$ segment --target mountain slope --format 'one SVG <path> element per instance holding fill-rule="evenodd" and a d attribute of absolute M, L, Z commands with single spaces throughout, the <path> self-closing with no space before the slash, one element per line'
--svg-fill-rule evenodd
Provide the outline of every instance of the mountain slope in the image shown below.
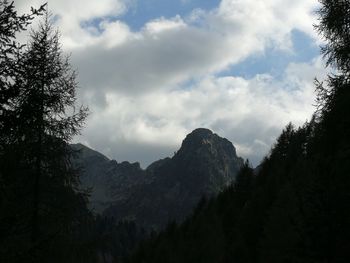
<path fill-rule="evenodd" d="M 75 150 L 77 150 L 77 156 L 73 163 L 81 170 L 80 181 L 81 179 L 82 188 L 91 188 L 90 204 L 90 208 L 97 213 L 101 213 L 115 201 L 129 198 L 132 192 L 131 188 L 135 187 L 138 184 L 142 184 L 146 181 L 145 175 L 145 171 L 141 169 L 139 163 L 132 163 L 126 162 L 118 163 L 114 160 L 109 159 L 100 153 L 89 148 L 81 144 L 72 144 L 71 147 Z"/>
<path fill-rule="evenodd" d="M 235 184 L 229 187 L 208 202 L 204 200 L 198 205 L 193 214 L 180 224 L 170 224 L 165 230 L 143 242 L 127 262 L 163 263 L 180 262 L 235 262 L 239 263 L 256 262 L 327 262 L 344 263 L 349 261 L 350 255 L 350 192 L 350 140 L 349 136 L 350 126 L 350 90 L 347 86 L 338 88 L 333 108 L 322 115 L 322 119 L 308 123 L 296 130 L 291 123 L 284 129 L 270 153 L 262 162 L 258 169 L 254 170 L 245 164 L 237 176 Z"/>
<path fill-rule="evenodd" d="M 154 162 L 143 171 L 137 163 L 131 164 L 127 162 L 119 163 L 112 161 L 100 154 L 82 145 L 72 146 L 83 151 L 77 161 L 83 168 L 82 181 L 84 186 L 94 187 L 91 198 L 92 206 L 96 211 L 107 216 L 112 216 L 118 220 L 124 219 L 131 220 L 146 228 L 160 229 L 171 220 L 183 220 L 190 212 L 203 195 L 210 197 L 215 195 L 234 181 L 238 171 L 243 164 L 243 160 L 237 156 L 234 146 L 226 139 L 220 137 L 207 129 L 200 128 L 195 130 L 186 137 L 177 153 L 171 158 L 167 158 Z"/>

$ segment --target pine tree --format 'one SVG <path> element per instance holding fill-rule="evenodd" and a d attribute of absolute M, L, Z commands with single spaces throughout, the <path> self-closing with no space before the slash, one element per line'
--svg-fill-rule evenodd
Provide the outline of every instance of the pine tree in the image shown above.
<path fill-rule="evenodd" d="M 15 128 L 16 137 L 22 138 L 22 146 L 24 150 L 23 158 L 26 169 L 33 181 L 32 186 L 32 204 L 31 241 L 34 247 L 51 235 L 66 231 L 74 217 L 75 204 L 74 200 L 78 198 L 73 191 L 77 185 L 77 175 L 70 163 L 70 158 L 72 153 L 67 145 L 74 135 L 78 134 L 87 115 L 87 108 L 81 107 L 76 110 L 76 95 L 75 91 L 77 87 L 76 74 L 69 64 L 69 58 L 63 56 L 59 40 L 59 33 L 53 30 L 47 13 L 44 20 L 40 24 L 38 30 L 31 32 L 31 39 L 26 49 L 22 62 L 21 87 L 17 106 L 18 124 Z M 57 218 L 61 219 L 61 224 L 57 224 Z"/>
<path fill-rule="evenodd" d="M 24 186 L 27 182 L 19 180 L 19 176 L 23 173 L 15 161 L 18 157 L 18 148 L 13 143 L 21 138 L 15 138 L 13 131 L 13 124 L 16 123 L 16 104 L 20 89 L 19 80 L 19 76 L 21 72 L 20 62 L 23 57 L 24 45 L 18 42 L 16 38 L 17 34 L 26 30 L 35 17 L 42 15 L 45 5 L 37 9 L 32 8 L 30 14 L 18 15 L 15 9 L 14 3 L 6 0 L 0 0 L 0 248 L 0 258 L 5 262 L 10 262 L 20 254 L 20 247 L 25 245 L 26 241 L 23 235 L 27 232 L 26 225 L 23 221 L 23 216 L 26 216 L 25 207 L 26 207 Z M 19 205 L 21 201 L 23 205 Z"/>
<path fill-rule="evenodd" d="M 26 260 L 36 262 L 46 261 L 49 256 L 60 262 L 69 262 L 69 258 L 74 254 L 79 254 L 81 250 L 75 252 L 72 245 L 80 245 L 76 238 L 84 226 L 82 222 L 90 220 L 91 216 L 87 211 L 85 193 L 78 190 L 77 185 L 78 181 L 77 172 L 72 166 L 70 162 L 73 153 L 68 144 L 74 135 L 78 134 L 87 115 L 87 107 L 76 107 L 76 92 L 77 84 L 75 71 L 71 68 L 68 56 L 64 58 L 59 41 L 59 33 L 54 31 L 46 12 L 46 17 L 40 24 L 38 29 L 31 31 L 30 40 L 27 46 L 23 47 L 7 42 L 9 49 L 2 50 L 2 56 L 9 58 L 1 61 L 12 70 L 4 70 L 1 75 L 2 84 L 1 89 L 1 154 L 0 182 L 5 194 L 0 193 L 3 201 L 0 208 L 4 212 L 0 218 L 5 229 L 0 229 L 5 239 L 0 239 L 1 245 L 0 255 L 6 255 L 7 262 Z M 3 37 L 6 41 L 15 41 L 15 33 L 23 29 L 29 22 L 34 15 L 21 18 L 15 23 L 13 19 L 17 17 L 12 5 L 7 5 L 4 1 L 5 12 L 9 12 L 4 18 L 14 23 L 12 31 Z"/>
<path fill-rule="evenodd" d="M 322 46 L 321 51 L 327 60 L 327 64 L 336 68 L 348 77 L 350 72 L 350 61 L 349 57 L 350 51 L 350 2 L 346 0 L 338 0 L 334 1 L 328 0 L 320 0 L 321 6 L 318 12 L 320 23 L 316 27 L 320 35 L 326 40 L 326 44 Z"/>
<path fill-rule="evenodd" d="M 26 30 L 36 16 L 42 15 L 45 5 L 43 5 L 38 9 L 32 8 L 31 13 L 18 16 L 13 2 L 10 3 L 6 0 L 1 0 L 0 3 L 0 135 L 0 150 L 2 150 L 4 143 L 8 142 L 10 136 L 12 131 L 11 126 L 15 114 L 13 112 L 16 106 L 16 101 L 19 91 L 18 75 L 20 74 L 20 69 L 19 65 L 22 58 L 24 44 L 19 43 L 16 39 L 16 34 Z"/>
<path fill-rule="evenodd" d="M 75 175 L 69 169 L 69 153 L 66 145 L 80 130 L 87 115 L 87 108 L 80 107 L 76 112 L 75 107 L 76 99 L 75 90 L 77 86 L 76 77 L 76 73 L 71 69 L 68 58 L 63 57 L 59 41 L 59 36 L 58 32 L 54 32 L 50 23 L 48 15 L 46 15 L 45 19 L 39 26 L 39 30 L 31 32 L 31 41 L 28 46 L 23 63 L 23 87 L 20 94 L 19 115 L 21 122 L 18 132 L 19 137 L 23 138 L 28 149 L 28 153 L 35 168 L 33 172 L 34 176 L 33 217 L 33 229 L 32 238 L 34 242 L 37 238 L 38 234 L 38 217 L 40 202 L 40 194 L 42 182 L 46 182 L 44 177 L 56 178 L 62 184 L 69 186 L 75 186 L 76 180 Z"/>

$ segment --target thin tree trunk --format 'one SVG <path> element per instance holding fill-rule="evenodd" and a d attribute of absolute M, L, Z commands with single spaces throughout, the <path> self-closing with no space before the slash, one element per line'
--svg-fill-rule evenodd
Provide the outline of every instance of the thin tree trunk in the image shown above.
<path fill-rule="evenodd" d="M 34 244 L 37 242 L 39 233 L 38 228 L 39 205 L 39 192 L 40 188 L 39 185 L 41 176 L 41 149 L 39 149 L 40 151 L 38 154 L 36 162 L 36 169 L 34 187 L 33 195 L 34 193 L 33 200 L 33 212 L 32 221 L 33 219 L 32 226 L 32 233 L 31 237 Z M 41 144 L 41 133 L 40 131 L 39 140 Z M 40 148 L 41 148 L 42 147 L 37 147 Z"/>
<path fill-rule="evenodd" d="M 40 94 L 41 96 L 40 101 L 40 109 L 38 121 L 39 122 L 38 129 L 38 137 L 36 167 L 34 187 L 34 190 L 33 195 L 34 193 L 33 202 L 32 233 L 31 237 L 33 245 L 34 244 L 38 241 L 40 233 L 39 232 L 39 213 L 40 191 L 40 181 L 42 174 L 42 146 L 43 120 L 44 104 L 43 100 L 44 90 L 44 84 L 41 85 Z"/>

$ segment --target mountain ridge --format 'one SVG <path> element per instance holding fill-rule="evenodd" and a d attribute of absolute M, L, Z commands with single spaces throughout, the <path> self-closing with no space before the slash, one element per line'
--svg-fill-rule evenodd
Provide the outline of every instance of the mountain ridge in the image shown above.
<path fill-rule="evenodd" d="M 75 163 L 83 168 L 81 179 L 83 187 L 94 187 L 90 199 L 92 209 L 101 214 L 121 220 L 131 220 L 146 228 L 160 229 L 171 220 L 181 221 L 190 213 L 202 196 L 213 197 L 235 180 L 235 176 L 243 164 L 243 159 L 237 156 L 236 150 L 232 143 L 226 139 L 219 136 L 208 129 L 199 128 L 192 131 L 183 141 L 180 148 L 173 156 L 158 160 L 152 163 L 143 170 L 138 162 L 130 163 L 126 161 L 119 163 L 81 144 L 72 145 L 73 149 L 79 150 L 83 153 L 76 159 Z"/>

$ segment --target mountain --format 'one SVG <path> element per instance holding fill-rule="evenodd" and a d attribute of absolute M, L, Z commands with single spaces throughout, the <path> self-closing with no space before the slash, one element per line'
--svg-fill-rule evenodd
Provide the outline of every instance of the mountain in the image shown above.
<path fill-rule="evenodd" d="M 106 156 L 79 143 L 80 144 L 72 144 L 71 147 L 78 152 L 74 162 L 75 166 L 80 169 L 81 176 L 80 177 L 82 188 L 87 189 L 87 188 L 91 189 L 90 203 L 89 205 L 92 210 L 100 214 L 113 203 L 121 200 L 130 198 L 134 188 L 139 184 L 145 184 L 147 181 L 146 172 L 140 168 L 140 164 L 127 162 L 117 163 L 117 161 L 108 159 Z"/>
<path fill-rule="evenodd" d="M 171 220 L 181 221 L 189 215 L 202 196 L 212 197 L 216 195 L 235 180 L 236 175 L 243 164 L 243 159 L 237 156 L 235 148 L 231 142 L 204 128 L 199 128 L 188 134 L 182 143 L 181 147 L 172 158 L 166 158 L 155 162 L 148 166 L 145 170 L 141 169 L 139 163 L 133 163 L 125 162 L 119 163 L 114 160 L 110 160 L 101 154 L 80 144 L 71 147 L 81 150 L 75 162 L 82 167 L 82 174 L 81 179 L 83 187 L 93 187 L 91 198 L 91 206 L 96 212 L 119 219 L 131 220 L 146 228 L 158 229 L 163 227 Z"/>

